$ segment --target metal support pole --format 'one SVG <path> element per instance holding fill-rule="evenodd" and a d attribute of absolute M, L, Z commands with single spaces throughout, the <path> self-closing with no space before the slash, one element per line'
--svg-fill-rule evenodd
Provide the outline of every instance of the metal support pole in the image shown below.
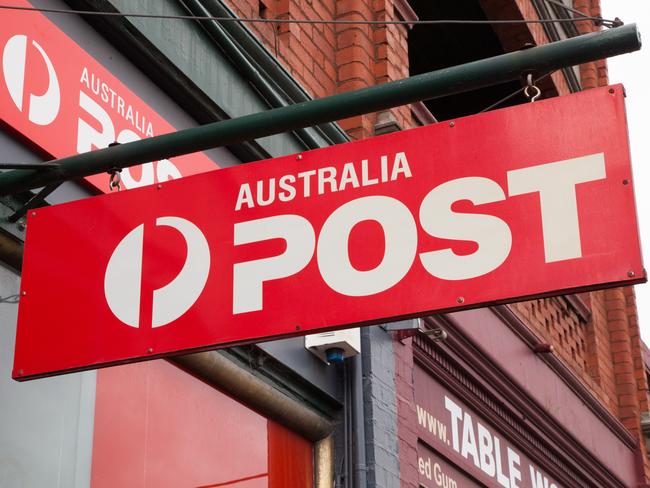
<path fill-rule="evenodd" d="M 33 170 L 14 170 L 0 174 L 0 195 L 6 195 L 72 179 L 108 171 L 116 167 L 122 168 L 244 141 L 420 101 L 459 93 L 518 79 L 522 73 L 534 71 L 541 73 L 638 50 L 641 46 L 641 39 L 635 23 L 625 26 L 589 34 L 521 51 L 514 52 L 424 74 L 393 82 L 231 119 L 60 159 L 58 167 L 43 171 Z"/>

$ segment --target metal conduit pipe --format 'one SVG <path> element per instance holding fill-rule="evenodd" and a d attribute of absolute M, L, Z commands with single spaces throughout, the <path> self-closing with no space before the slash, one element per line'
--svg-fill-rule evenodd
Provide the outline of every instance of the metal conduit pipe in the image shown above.
<path fill-rule="evenodd" d="M 364 405 L 363 392 L 363 382 L 362 359 L 361 355 L 357 355 L 352 358 L 348 359 L 351 370 L 352 394 L 352 424 L 354 435 L 353 443 L 355 447 L 354 454 L 354 463 L 353 468 L 354 486 L 358 488 L 365 488 L 367 485 L 367 470 Z"/>
<path fill-rule="evenodd" d="M 225 31 L 222 25 L 215 21 L 204 20 L 199 22 L 209 35 L 214 39 L 237 69 L 241 72 L 270 104 L 274 107 L 284 107 L 290 104 L 286 101 L 260 72 L 253 62 L 236 44 L 229 33 Z M 311 129 L 307 128 L 300 128 L 295 130 L 296 135 L 308 148 L 315 149 L 323 146 L 316 138 Z M 197 0 L 182 0 L 182 2 L 193 15 L 200 16 L 211 16 L 210 12 Z"/>
<path fill-rule="evenodd" d="M 311 441 L 318 441 L 325 438 L 331 434 L 334 428 L 333 424 L 327 419 L 276 389 L 242 368 L 219 352 L 210 351 L 172 358 L 171 361 L 209 384 L 230 394 L 245 404 L 271 419 L 276 421 Z"/>
<path fill-rule="evenodd" d="M 2 230 L 0 230 L 0 261 L 1 261 L 9 265 L 16 270 L 20 271 L 22 267 L 23 249 L 22 241 Z"/>
<path fill-rule="evenodd" d="M 250 57 L 270 76 L 282 91 L 296 103 L 312 100 L 286 70 L 250 32 L 244 24 L 233 22 L 226 22 L 221 25 L 224 30 L 228 32 L 245 53 L 249 53 Z M 333 144 L 343 143 L 349 141 L 347 134 L 335 123 L 326 123 L 318 127 Z M 202 0 L 202 4 L 206 5 L 211 14 L 218 17 L 235 17 L 232 11 L 220 0 Z"/>
<path fill-rule="evenodd" d="M 6 195 L 72 179 L 108 171 L 116 167 L 122 168 L 271 135 L 317 124 L 403 105 L 422 100 L 460 93 L 517 79 L 525 72 L 547 72 L 568 66 L 638 50 L 642 44 L 635 23 L 560 41 L 521 51 L 513 52 L 384 84 L 218 122 L 60 159 L 58 167 L 41 170 L 12 170 L 0 174 L 0 195 Z"/>

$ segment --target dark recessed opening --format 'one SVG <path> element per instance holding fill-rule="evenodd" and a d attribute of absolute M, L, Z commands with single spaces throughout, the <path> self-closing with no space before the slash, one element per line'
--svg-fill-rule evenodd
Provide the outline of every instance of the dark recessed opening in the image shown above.
<path fill-rule="evenodd" d="M 265 19 L 269 18 L 269 10 L 267 5 L 266 5 L 265 1 L 261 0 L 258 0 L 258 13 L 260 18 L 264 18 Z"/>
<path fill-rule="evenodd" d="M 413 75 L 470 62 L 476 60 L 503 54 L 504 50 L 491 25 L 440 24 L 436 25 L 417 25 L 408 33 L 410 74 Z M 521 88 L 519 80 L 474 91 L 427 101 L 424 103 L 438 120 L 443 120 L 473 114 L 481 111 L 493 103 Z M 429 0 L 410 0 L 411 5 L 421 20 L 462 19 L 485 20 L 486 16 L 478 0 L 458 0 L 441 2 Z M 521 94 L 500 105 L 502 107 L 519 104 L 528 100 Z"/>

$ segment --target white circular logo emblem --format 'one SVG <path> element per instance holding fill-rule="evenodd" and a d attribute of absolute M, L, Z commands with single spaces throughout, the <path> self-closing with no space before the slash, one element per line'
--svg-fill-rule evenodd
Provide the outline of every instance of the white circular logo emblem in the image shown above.
<path fill-rule="evenodd" d="M 4 48 L 2 58 L 2 63 L 4 78 L 10 95 L 17 108 L 22 112 L 23 108 L 26 72 L 27 40 L 26 35 L 15 35 L 9 39 Z M 53 122 L 58 114 L 60 107 L 60 91 L 58 79 L 51 61 L 47 54 L 37 41 L 32 40 L 31 44 L 36 48 L 46 66 L 48 75 L 48 87 L 44 94 L 30 94 L 28 116 L 30 121 L 38 125 L 47 125 Z"/>
<path fill-rule="evenodd" d="M 156 226 L 169 226 L 181 233 L 187 244 L 187 254 L 185 262 L 179 273 L 170 283 L 153 291 L 153 303 L 152 328 L 160 327 L 171 323 L 189 310 L 202 293 L 208 277 L 210 265 L 210 251 L 205 237 L 198 227 L 188 220 L 177 217 L 168 216 L 157 218 Z M 104 289 L 107 302 L 112 313 L 125 324 L 135 328 L 140 327 L 140 312 L 144 234 L 144 224 L 141 224 L 128 233 L 120 242 L 112 254 L 107 266 L 104 282 Z"/>

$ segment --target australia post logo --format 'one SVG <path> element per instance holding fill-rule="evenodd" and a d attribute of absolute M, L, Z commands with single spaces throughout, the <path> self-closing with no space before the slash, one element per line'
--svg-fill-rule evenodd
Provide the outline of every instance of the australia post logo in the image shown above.
<path fill-rule="evenodd" d="M 0 52 L 2 59 L 0 82 L 0 121 L 23 135 L 28 142 L 49 158 L 59 158 L 107 147 L 111 143 L 126 143 L 173 131 L 173 127 L 128 88 L 112 73 L 86 52 L 43 15 L 35 13 L 28 15 L 18 11 L 2 11 L 3 28 L 0 34 Z M 120 175 L 125 188 L 135 188 L 215 169 L 215 164 L 201 153 L 146 163 L 140 166 L 124 169 Z M 89 176 L 86 180 L 102 192 L 109 191 L 108 174 Z M 125 59 L 121 66 L 125 73 L 131 68 Z M 31 6 L 27 1 L 17 1 L 16 6 Z"/>
<path fill-rule="evenodd" d="M 11 99 L 19 111 L 25 112 L 29 121 L 35 124 L 43 126 L 48 125 L 53 122 L 59 112 L 61 103 L 61 96 L 59 82 L 51 60 L 41 45 L 35 40 L 28 41 L 27 36 L 19 34 L 10 38 L 4 48 L 2 56 L 2 64 L 4 80 Z M 47 77 L 46 88 L 42 94 L 29 93 L 28 104 L 25 100 L 25 78 L 29 79 L 26 63 L 28 43 L 35 49 L 46 69 Z"/>
<path fill-rule="evenodd" d="M 167 226 L 181 234 L 184 239 L 187 249 L 185 261 L 179 273 L 167 284 L 153 291 L 153 302 L 151 327 L 156 328 L 169 324 L 185 313 L 196 301 L 202 292 L 208 277 L 210 266 L 210 251 L 205 237 L 198 227 L 188 220 L 179 217 L 167 216 L 156 219 L 156 226 Z M 140 318 L 142 283 L 144 224 L 141 224 L 128 233 L 120 242 L 110 257 L 105 274 L 104 285 L 106 300 L 113 314 L 126 325 L 137 328 L 141 325 Z"/>

